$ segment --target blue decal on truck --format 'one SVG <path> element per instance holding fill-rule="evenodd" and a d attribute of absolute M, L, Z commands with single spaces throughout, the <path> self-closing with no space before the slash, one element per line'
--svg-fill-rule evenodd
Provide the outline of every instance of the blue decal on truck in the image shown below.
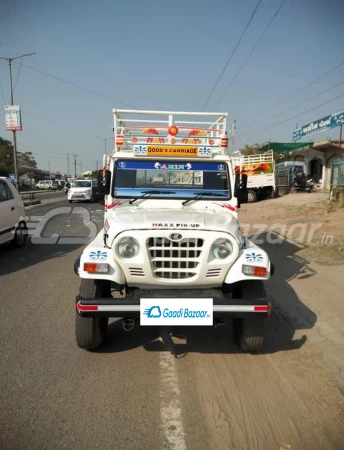
<path fill-rule="evenodd" d="M 248 262 L 262 262 L 263 260 L 263 255 L 261 253 L 257 253 L 253 252 L 252 253 L 248 253 L 245 255 L 247 263 Z"/>
<path fill-rule="evenodd" d="M 90 252 L 89 256 L 92 261 L 94 261 L 98 260 L 103 261 L 107 259 L 107 252 L 106 252 L 100 250 L 96 251 Z"/>

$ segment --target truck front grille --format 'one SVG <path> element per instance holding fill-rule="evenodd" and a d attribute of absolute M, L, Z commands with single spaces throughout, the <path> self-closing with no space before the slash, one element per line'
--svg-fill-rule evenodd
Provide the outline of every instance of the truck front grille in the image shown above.
<path fill-rule="evenodd" d="M 161 238 L 149 238 L 147 242 L 147 247 L 154 276 L 167 279 L 180 279 L 191 278 L 197 275 L 196 269 L 200 262 L 200 257 L 204 241 L 198 238 L 186 238 L 176 242 L 163 237 Z"/>

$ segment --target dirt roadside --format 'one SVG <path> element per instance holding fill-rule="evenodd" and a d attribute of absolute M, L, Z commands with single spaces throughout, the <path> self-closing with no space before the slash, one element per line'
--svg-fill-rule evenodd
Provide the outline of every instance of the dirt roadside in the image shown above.
<path fill-rule="evenodd" d="M 267 284 L 269 292 L 275 300 L 275 308 L 294 331 L 294 338 L 300 338 L 305 335 L 307 340 L 306 346 L 327 371 L 339 389 L 344 393 L 344 335 L 343 331 L 344 315 L 343 289 L 344 261 L 344 208 L 333 209 L 328 200 L 328 193 L 298 193 L 275 199 L 253 204 L 243 205 L 239 212 L 240 222 L 249 225 L 249 233 L 252 237 L 253 225 L 265 226 L 265 231 L 252 238 L 267 251 L 276 269 L 276 273 Z M 269 230 L 277 230 L 277 235 L 272 231 L 269 235 Z M 280 289 L 283 284 L 287 289 Z"/>
<path fill-rule="evenodd" d="M 321 264 L 344 264 L 344 208 L 333 209 L 333 203 L 328 201 L 328 193 L 297 193 L 274 199 L 266 200 L 258 203 L 242 205 L 239 211 L 239 218 L 244 233 L 250 236 L 256 235 L 256 239 L 267 232 L 276 240 L 278 235 L 299 247 L 297 255 Z"/>

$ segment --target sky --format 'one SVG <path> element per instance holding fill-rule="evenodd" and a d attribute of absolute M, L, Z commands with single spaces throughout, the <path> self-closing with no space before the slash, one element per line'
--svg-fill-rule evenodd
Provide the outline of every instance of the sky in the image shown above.
<path fill-rule="evenodd" d="M 72 154 L 77 154 L 78 170 L 96 170 L 96 161 L 102 159 L 106 137 L 107 152 L 112 145 L 112 108 L 201 111 L 206 102 L 258 3 L 258 0 L 174 0 L 127 0 L 123 1 L 97 0 L 1 0 L 0 5 L 0 56 L 11 57 L 31 52 L 36 54 L 13 62 L 14 103 L 21 105 L 23 130 L 17 133 L 18 151 L 32 151 L 40 169 L 67 173 L 67 153 L 72 173 Z M 344 63 L 343 43 L 344 39 L 344 0 L 285 0 L 282 7 L 240 72 L 236 75 L 281 4 L 282 0 L 262 0 L 253 19 L 205 107 L 205 111 L 229 112 L 229 122 L 236 120 L 236 149 L 246 145 L 268 141 L 291 142 L 294 128 L 344 109 Z M 0 103 L 9 104 L 8 64 L 0 59 Z M 310 140 L 339 139 L 339 128 L 313 135 Z M 0 110 L 0 136 L 11 140 L 13 135 L 5 130 L 3 106 Z M 331 71 L 327 76 L 309 86 L 314 80 Z"/>

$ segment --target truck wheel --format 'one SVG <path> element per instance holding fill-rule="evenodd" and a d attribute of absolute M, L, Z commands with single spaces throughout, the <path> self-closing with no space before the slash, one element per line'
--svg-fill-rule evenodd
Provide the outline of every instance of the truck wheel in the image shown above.
<path fill-rule="evenodd" d="M 79 347 L 88 350 L 94 350 L 100 347 L 105 340 L 108 322 L 108 317 L 81 317 L 76 310 L 76 339 Z M 86 298 L 102 298 L 110 296 L 110 284 L 103 282 L 97 282 L 94 280 L 90 280 L 82 279 L 80 284 L 79 295 Z"/>
<path fill-rule="evenodd" d="M 257 315 L 236 321 L 234 332 L 238 339 L 241 350 L 247 352 L 257 352 L 261 350 L 263 346 L 268 317 L 259 315 L 261 313 L 256 313 Z M 266 298 L 266 290 L 263 281 L 257 280 L 250 281 L 244 281 L 239 284 L 240 293 L 240 297 L 245 299 L 252 300 L 260 298 Z"/>
<path fill-rule="evenodd" d="M 248 191 L 248 203 L 253 203 L 257 201 L 258 197 L 258 196 L 256 192 L 250 189 Z"/>

